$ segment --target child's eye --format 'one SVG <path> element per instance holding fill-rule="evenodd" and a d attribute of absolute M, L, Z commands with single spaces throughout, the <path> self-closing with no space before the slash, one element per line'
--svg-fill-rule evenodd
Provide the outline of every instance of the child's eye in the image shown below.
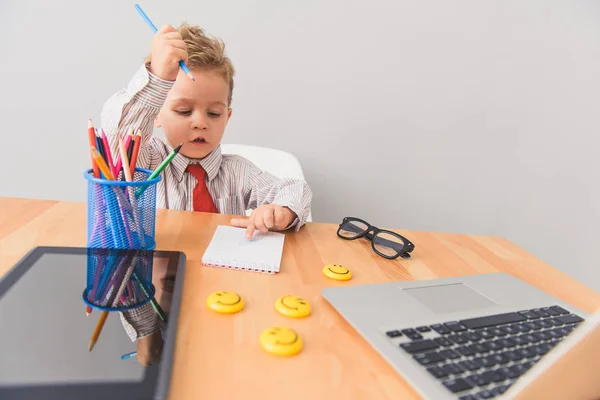
<path fill-rule="evenodd" d="M 176 113 L 180 115 L 189 116 L 191 114 L 191 110 L 175 110 Z"/>
<path fill-rule="evenodd" d="M 219 113 L 209 112 L 208 115 L 212 118 L 217 118 L 221 116 L 221 114 Z"/>

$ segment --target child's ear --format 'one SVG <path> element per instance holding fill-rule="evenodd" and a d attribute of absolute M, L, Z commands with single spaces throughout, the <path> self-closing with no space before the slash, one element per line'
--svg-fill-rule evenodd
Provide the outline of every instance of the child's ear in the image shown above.
<path fill-rule="evenodd" d="M 161 124 L 159 118 L 159 116 L 156 116 L 154 120 L 154 126 L 157 128 L 161 128 Z"/>
<path fill-rule="evenodd" d="M 230 119 L 232 114 L 232 108 L 228 108 L 228 119 Z"/>

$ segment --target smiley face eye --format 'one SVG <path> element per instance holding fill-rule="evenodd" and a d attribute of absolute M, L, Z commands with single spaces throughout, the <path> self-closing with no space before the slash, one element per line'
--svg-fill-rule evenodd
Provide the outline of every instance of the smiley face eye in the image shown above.
<path fill-rule="evenodd" d="M 303 301 L 299 301 L 299 304 L 305 305 L 306 303 Z"/>
<path fill-rule="evenodd" d="M 223 294 L 219 292 L 215 294 L 218 296 L 222 296 Z"/>

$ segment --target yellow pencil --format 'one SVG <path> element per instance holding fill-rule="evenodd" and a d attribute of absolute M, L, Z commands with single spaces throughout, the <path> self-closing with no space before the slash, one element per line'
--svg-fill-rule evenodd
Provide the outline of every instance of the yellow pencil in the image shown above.
<path fill-rule="evenodd" d="M 94 161 L 95 161 L 107 180 L 115 180 L 115 179 L 108 166 L 104 160 L 101 155 L 94 147 L 90 147 Z"/>
<path fill-rule="evenodd" d="M 129 160 L 127 156 L 127 151 L 125 148 L 125 146 L 121 137 L 119 137 L 118 141 L 120 154 L 121 158 L 123 161 L 122 168 L 123 166 L 123 170 L 125 177 L 126 182 L 131 182 L 132 178 L 129 164 Z"/>
<path fill-rule="evenodd" d="M 108 315 L 108 311 L 103 311 L 101 314 L 100 318 L 90 341 L 88 351 L 91 351 L 95 344 L 101 332 L 105 322 Z"/>

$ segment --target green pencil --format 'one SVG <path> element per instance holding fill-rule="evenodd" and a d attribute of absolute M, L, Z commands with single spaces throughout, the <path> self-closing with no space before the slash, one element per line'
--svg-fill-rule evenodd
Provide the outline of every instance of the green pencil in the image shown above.
<path fill-rule="evenodd" d="M 180 145 L 175 148 L 155 170 L 148 178 L 147 180 L 151 180 L 158 176 L 179 152 L 183 144 L 182 142 Z M 144 186 L 137 189 L 135 193 L 136 198 L 140 196 L 147 187 L 148 186 Z"/>
<path fill-rule="evenodd" d="M 153 296 L 150 301 L 152 306 L 159 317 L 162 321 L 166 323 L 167 321 L 166 317 L 163 310 L 157 302 Z M 147 289 L 141 280 L 140 280 L 135 272 L 132 273 L 134 274 L 132 274 L 134 278 L 138 283 L 145 295 L 145 296 L 149 296 L 148 290 Z"/>

